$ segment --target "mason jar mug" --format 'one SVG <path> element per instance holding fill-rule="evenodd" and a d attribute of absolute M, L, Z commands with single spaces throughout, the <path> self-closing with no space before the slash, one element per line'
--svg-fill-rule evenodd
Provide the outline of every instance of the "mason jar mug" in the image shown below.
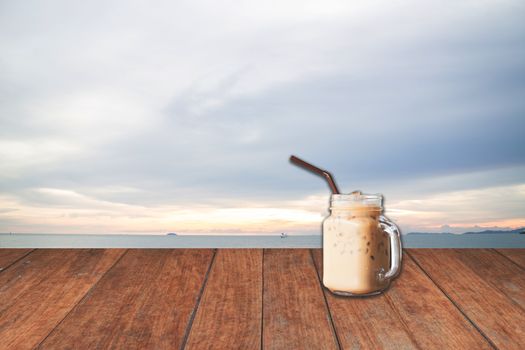
<path fill-rule="evenodd" d="M 392 279 L 399 273 L 402 256 L 402 252 L 399 229 L 393 222 L 383 215 L 382 195 L 366 195 L 359 192 L 354 192 L 350 194 L 335 194 L 331 195 L 330 215 L 323 221 L 323 285 L 335 294 L 347 296 L 365 296 L 378 294 L 388 288 Z"/>

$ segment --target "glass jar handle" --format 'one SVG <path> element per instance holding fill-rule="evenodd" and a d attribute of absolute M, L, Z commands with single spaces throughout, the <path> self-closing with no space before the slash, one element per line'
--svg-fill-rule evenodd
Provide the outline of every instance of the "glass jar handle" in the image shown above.
<path fill-rule="evenodd" d="M 400 231 L 398 227 L 391 221 L 385 216 L 381 215 L 379 218 L 379 224 L 382 229 L 388 234 L 390 239 L 391 255 L 391 265 L 389 271 L 385 272 L 384 270 L 380 271 L 379 276 L 380 279 L 390 279 L 396 276 L 399 272 L 401 263 L 402 255 L 402 249 L 400 237 Z"/>

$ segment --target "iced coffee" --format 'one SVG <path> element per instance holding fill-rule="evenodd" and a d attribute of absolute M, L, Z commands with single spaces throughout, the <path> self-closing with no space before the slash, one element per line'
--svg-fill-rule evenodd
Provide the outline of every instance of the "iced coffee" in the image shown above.
<path fill-rule="evenodd" d="M 378 195 L 364 195 L 358 192 L 347 195 L 334 194 L 331 199 L 331 213 L 323 223 L 323 284 L 334 293 L 344 295 L 371 295 L 379 293 L 387 288 L 392 277 L 396 276 L 400 260 L 400 252 L 399 233 L 396 226 L 382 215 L 382 197 Z"/>

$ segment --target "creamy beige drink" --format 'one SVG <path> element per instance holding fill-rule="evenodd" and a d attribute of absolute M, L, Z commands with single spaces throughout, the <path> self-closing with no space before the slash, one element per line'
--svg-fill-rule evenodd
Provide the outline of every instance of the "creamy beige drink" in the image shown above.
<path fill-rule="evenodd" d="M 364 196 L 359 191 L 349 195 L 333 195 L 331 203 L 331 214 L 323 223 L 323 284 L 334 293 L 346 295 L 366 295 L 379 293 L 388 287 L 390 279 L 384 278 L 391 265 L 391 255 L 390 238 L 381 226 L 380 221 L 381 209 L 381 197 Z"/>

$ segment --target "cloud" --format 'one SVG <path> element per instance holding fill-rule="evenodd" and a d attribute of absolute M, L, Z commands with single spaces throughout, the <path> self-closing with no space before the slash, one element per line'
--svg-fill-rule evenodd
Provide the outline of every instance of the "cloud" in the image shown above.
<path fill-rule="evenodd" d="M 525 184 L 493 187 L 480 189 L 446 192 L 429 196 L 425 196 L 389 202 L 389 215 L 397 219 L 400 224 L 410 231 L 416 228 L 425 228 L 425 231 L 442 232 L 444 222 L 451 227 L 457 227 L 461 229 L 474 228 L 479 231 L 481 227 L 486 228 L 495 226 L 520 227 L 525 226 L 525 219 L 522 215 L 525 211 Z"/>
<path fill-rule="evenodd" d="M 289 1 L 274 3 L 249 2 L 225 7 L 205 1 L 150 4 L 114 1 L 74 4 L 62 1 L 49 4 L 8 1 L 0 4 L 0 165 L 0 189 L 6 207 L 20 209 L 3 215 L 0 230 L 32 221 L 31 230 L 61 229 L 57 223 L 46 227 L 46 215 L 54 216 L 61 206 L 81 210 L 74 217 L 112 217 L 141 216 L 143 212 L 158 210 L 140 230 L 172 229 L 171 212 L 183 207 L 195 210 L 205 205 L 223 215 L 245 208 L 283 209 L 278 220 L 297 215 L 289 202 L 302 202 L 300 218 L 319 214 L 307 198 L 322 197 L 327 185 L 290 165 L 286 160 L 292 152 L 332 171 L 345 192 L 358 188 L 386 194 L 390 201 L 426 200 L 434 204 L 440 194 L 523 184 L 525 107 L 522 97 L 525 92 L 525 25 L 520 17 L 525 5 L 519 1 L 483 2 L 468 1 L 444 6 L 438 1 L 420 3 L 412 1 L 303 2 Z M 478 214 L 494 207 L 486 202 L 468 217 L 483 220 Z M 506 208 L 509 220 L 514 220 L 517 202 Z M 114 229 L 123 230 L 133 224 L 123 219 Z M 445 225 L 460 220 L 439 214 Z M 79 230 L 93 230 L 87 220 Z M 60 196 L 41 189 L 64 191 Z M 30 209 L 32 219 L 20 214 Z M 100 230 L 111 230 L 109 220 Z M 73 228 L 74 219 L 63 226 Z M 502 212 L 494 220 L 505 220 Z M 447 209 L 446 201 L 437 201 Z"/>

